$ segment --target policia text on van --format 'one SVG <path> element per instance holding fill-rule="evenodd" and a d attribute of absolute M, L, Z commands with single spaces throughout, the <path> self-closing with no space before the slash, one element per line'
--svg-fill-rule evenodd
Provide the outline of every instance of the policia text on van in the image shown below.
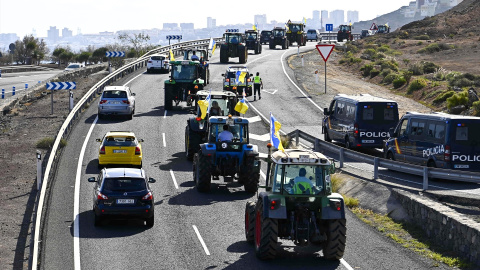
<path fill-rule="evenodd" d="M 344 94 L 340 94 L 335 96 L 331 103 L 329 108 L 324 109 L 325 116 L 322 130 L 325 135 L 325 140 L 329 142 L 335 140 L 344 143 L 346 148 L 361 147 L 378 148 L 382 148 L 384 144 L 384 140 L 388 138 L 389 129 L 396 126 L 399 118 L 398 111 L 398 104 L 394 101 L 376 97 L 366 94 L 349 96 Z"/>
<path fill-rule="evenodd" d="M 480 118 L 478 117 L 452 115 L 443 113 L 423 114 L 411 112 L 404 115 L 395 130 L 390 131 L 391 138 L 386 141 L 384 149 L 385 157 L 391 159 L 416 164 L 433 167 L 474 171 L 480 171 Z"/>

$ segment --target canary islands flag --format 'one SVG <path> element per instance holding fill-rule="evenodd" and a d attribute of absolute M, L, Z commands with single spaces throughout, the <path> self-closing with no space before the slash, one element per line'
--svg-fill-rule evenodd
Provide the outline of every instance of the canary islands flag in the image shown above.
<path fill-rule="evenodd" d="M 210 50 L 212 53 L 213 56 L 216 47 L 216 43 L 211 36 L 209 45 L 208 50 Z"/>
<path fill-rule="evenodd" d="M 270 113 L 270 140 L 273 147 L 278 149 L 279 150 L 284 151 L 284 149 L 280 139 L 279 131 L 281 127 L 281 125 L 274 117 L 272 113 Z"/>
<path fill-rule="evenodd" d="M 170 59 L 171 61 L 175 61 L 174 55 L 172 50 L 170 48 Z"/>
<path fill-rule="evenodd" d="M 248 106 L 246 103 L 245 96 L 246 96 L 245 91 L 244 89 L 243 91 L 243 97 L 236 105 L 234 109 L 236 111 L 242 114 L 245 114 L 249 107 Z"/>
<path fill-rule="evenodd" d="M 257 31 L 255 30 L 257 30 L 256 25 L 252 25 L 253 30 Z"/>
<path fill-rule="evenodd" d="M 198 103 L 201 113 L 201 119 L 204 119 L 209 111 L 210 107 L 211 91 L 211 89 L 209 95 L 204 99 L 206 100 L 199 100 Z"/>
<path fill-rule="evenodd" d="M 247 74 L 247 72 L 237 71 L 236 74 L 236 81 L 237 85 L 239 83 L 243 83 L 245 80 L 245 78 Z"/>

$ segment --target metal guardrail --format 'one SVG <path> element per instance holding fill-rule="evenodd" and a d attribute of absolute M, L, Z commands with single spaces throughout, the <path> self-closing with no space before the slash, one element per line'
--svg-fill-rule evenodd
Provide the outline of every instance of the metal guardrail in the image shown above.
<path fill-rule="evenodd" d="M 33 254 L 30 269 L 36 270 L 39 265 L 38 259 L 39 257 L 39 241 L 42 230 L 42 221 L 43 205 L 45 204 L 46 192 L 48 184 L 48 180 L 54 176 L 58 159 L 60 155 L 60 151 L 59 147 L 61 139 L 68 136 L 75 122 L 79 117 L 86 104 L 88 104 L 94 100 L 104 87 L 125 76 L 145 66 L 150 55 L 158 53 L 169 53 L 170 48 L 175 55 L 179 54 L 184 46 L 194 46 L 203 47 L 208 46 L 210 39 L 197 40 L 178 43 L 154 49 L 148 52 L 134 61 L 123 66 L 116 70 L 94 85 L 77 103 L 67 117 L 57 134 L 56 138 L 49 155 L 48 162 L 46 167 L 41 185 L 41 191 L 38 200 L 37 207 L 34 218 L 35 227 L 32 232 L 33 242 Z M 223 41 L 223 38 L 214 38 L 215 42 Z"/>
<path fill-rule="evenodd" d="M 337 41 L 337 33 L 333 32 L 324 32 L 320 33 L 322 40 L 323 41 Z M 360 34 L 352 34 L 353 36 L 353 40 L 357 40 L 360 39 Z"/>
<path fill-rule="evenodd" d="M 369 164 L 374 166 L 373 179 L 377 179 L 379 166 L 390 170 L 421 176 L 423 177 L 423 189 L 428 190 L 428 178 L 437 178 L 456 181 L 470 182 L 475 183 L 480 183 L 480 174 L 477 172 L 462 171 L 462 172 L 454 170 L 428 167 L 419 166 L 377 157 L 374 157 L 338 146 L 334 144 L 326 142 L 304 132 L 299 130 L 295 130 L 287 134 L 286 136 L 295 137 L 298 146 L 299 141 L 299 137 L 313 144 L 315 150 L 324 149 L 339 154 L 339 158 L 340 168 L 343 168 L 343 165 L 345 158 L 349 158 L 358 161 Z"/>

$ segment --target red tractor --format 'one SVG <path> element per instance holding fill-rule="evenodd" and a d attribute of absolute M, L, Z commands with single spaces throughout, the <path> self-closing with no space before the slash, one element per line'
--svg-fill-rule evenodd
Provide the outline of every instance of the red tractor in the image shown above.
<path fill-rule="evenodd" d="M 350 25 L 341 25 L 340 24 L 339 29 L 337 36 L 337 41 L 339 42 L 343 42 L 343 40 L 353 41 L 353 37 L 352 32 L 353 27 Z"/>

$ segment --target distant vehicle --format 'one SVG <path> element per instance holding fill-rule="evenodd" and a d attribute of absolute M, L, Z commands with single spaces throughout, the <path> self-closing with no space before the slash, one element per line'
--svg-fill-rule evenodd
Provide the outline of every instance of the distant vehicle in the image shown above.
<path fill-rule="evenodd" d="M 104 115 L 127 115 L 129 119 L 132 119 L 135 111 L 135 93 L 131 92 L 129 87 L 125 86 L 106 86 L 103 91 L 98 104 L 98 118 L 103 119 Z"/>
<path fill-rule="evenodd" d="M 271 30 L 264 30 L 262 31 L 261 32 L 261 39 L 260 39 L 262 44 L 268 44 L 270 40 L 270 38 L 272 35 L 273 34 Z"/>
<path fill-rule="evenodd" d="M 101 143 L 99 147 L 98 165 L 99 169 L 109 165 L 129 165 L 141 168 L 143 159 L 141 142 L 143 142 L 143 139 L 138 140 L 133 132 L 123 131 L 112 131 L 106 133 L 102 139 L 97 139 L 96 141 Z"/>
<path fill-rule="evenodd" d="M 337 41 L 339 42 L 343 42 L 343 40 L 352 41 L 353 41 L 353 36 L 352 34 L 353 26 L 349 25 L 341 25 L 340 24 L 339 29 L 337 36 Z"/>
<path fill-rule="evenodd" d="M 325 141 L 329 142 L 335 140 L 344 143 L 346 148 L 364 147 L 371 148 L 382 148 L 384 140 L 388 138 L 390 128 L 394 128 L 397 124 L 399 119 L 397 102 L 373 96 L 367 94 L 355 95 L 350 95 L 340 94 L 335 96 L 331 102 L 330 107 L 323 110 L 325 116 L 322 130 L 325 135 Z"/>
<path fill-rule="evenodd" d="M 223 77 L 223 90 L 235 92 L 234 93 L 241 97 L 244 89 L 246 96 L 251 96 L 253 93 L 253 82 L 251 78 L 254 74 L 251 74 L 246 66 L 230 66 L 222 76 Z M 241 74 L 244 74 L 243 79 L 240 79 Z"/>
<path fill-rule="evenodd" d="M 390 130 L 390 138 L 385 142 L 384 153 L 386 158 L 425 166 L 457 170 L 480 171 L 480 118 L 471 116 L 461 116 L 442 113 L 423 114 L 412 112 L 407 112 L 401 119 L 396 128 Z"/>
<path fill-rule="evenodd" d="M 378 25 L 378 29 L 376 33 L 378 34 L 382 33 L 386 33 L 385 34 L 390 32 L 390 27 L 386 24 L 384 25 Z"/>
<path fill-rule="evenodd" d="M 110 168 L 106 169 L 102 169 L 100 173 L 97 177 L 90 177 L 87 181 L 95 183 L 93 195 L 94 226 L 101 226 L 104 219 L 109 218 L 118 218 L 123 219 L 128 218 L 141 219 L 146 222 L 146 226 L 151 227 L 154 225 L 154 205 L 153 191 L 148 184 L 157 182 L 152 178 L 148 178 L 143 169 L 125 168 Z"/>
<path fill-rule="evenodd" d="M 245 44 L 245 35 L 239 32 L 238 33 L 238 29 L 228 29 L 223 36 L 225 41 L 220 47 L 220 63 L 228 63 L 230 58 L 238 58 L 240 64 L 245 64 L 248 60 L 248 50 Z"/>
<path fill-rule="evenodd" d="M 286 31 L 286 29 L 281 27 L 276 27 L 272 30 L 272 34 L 270 38 L 269 44 L 269 48 L 271 49 L 275 49 L 277 45 L 281 45 L 282 49 L 288 49 L 289 47 L 289 42 L 287 38 Z"/>
<path fill-rule="evenodd" d="M 77 70 L 83 67 L 84 67 L 84 65 L 80 63 L 72 63 L 68 65 L 64 70 L 65 71 L 72 71 Z"/>
<path fill-rule="evenodd" d="M 374 35 L 374 32 L 371 30 L 362 30 L 360 36 L 361 39 Z"/>
<path fill-rule="evenodd" d="M 304 30 L 305 28 L 305 24 L 300 22 L 293 22 L 289 21 L 288 23 L 287 21 L 287 30 L 286 35 L 289 42 L 289 45 L 292 45 L 294 43 L 301 46 L 305 46 L 307 41 L 307 39 L 306 34 Z"/>
<path fill-rule="evenodd" d="M 261 43 L 260 34 L 255 30 L 246 30 L 245 33 L 245 41 L 247 50 L 254 50 L 255 55 L 256 54 L 260 54 L 262 51 L 262 47 Z"/>
<path fill-rule="evenodd" d="M 169 71 L 169 61 L 166 56 L 162 55 L 152 55 L 147 62 L 147 73 L 152 73 L 158 71 L 162 73 L 168 73 Z"/>
<path fill-rule="evenodd" d="M 307 41 L 313 41 L 318 42 L 320 37 L 320 34 L 318 30 L 314 29 L 309 29 L 307 32 L 307 38 L 306 36 Z"/>

